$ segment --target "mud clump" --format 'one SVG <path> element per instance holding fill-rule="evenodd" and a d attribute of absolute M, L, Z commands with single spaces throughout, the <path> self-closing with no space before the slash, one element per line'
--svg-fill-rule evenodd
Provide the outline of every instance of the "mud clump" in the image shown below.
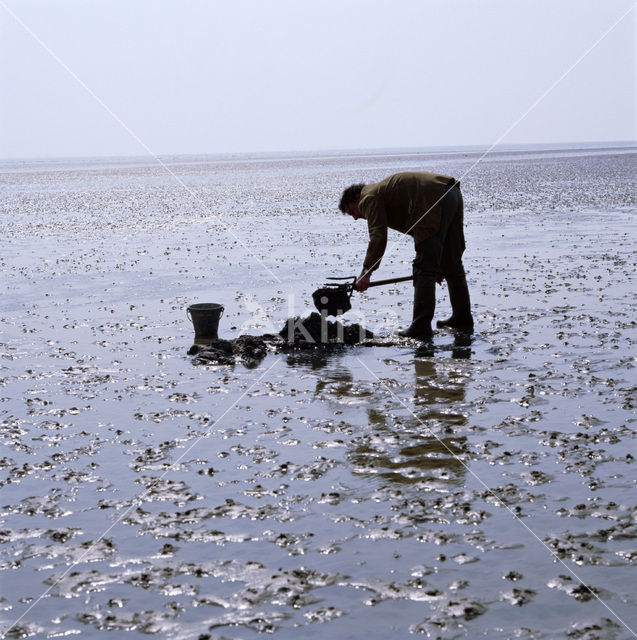
<path fill-rule="evenodd" d="M 219 339 L 215 339 L 204 345 L 196 343 L 191 346 L 187 353 L 196 356 L 193 361 L 196 364 L 214 364 L 227 365 L 234 364 L 235 360 L 233 353 L 233 346 L 231 341 Z"/>
<path fill-rule="evenodd" d="M 258 364 L 268 354 L 268 344 L 272 337 L 267 334 L 263 336 L 242 335 L 233 341 L 233 353 L 240 358 L 243 363 L 249 366 Z"/>
<path fill-rule="evenodd" d="M 207 340 L 205 344 L 195 344 L 188 350 L 188 355 L 194 355 L 193 364 L 219 365 L 233 365 L 238 358 L 246 367 L 255 367 L 265 358 L 272 344 L 278 342 L 278 337 L 270 334 L 266 334 L 262 336 L 243 335 L 233 340 L 215 339 Z"/>
<path fill-rule="evenodd" d="M 330 321 L 314 311 L 310 316 L 303 318 L 299 316 L 288 319 L 278 335 L 264 334 L 260 336 L 242 335 L 233 340 L 211 339 L 194 344 L 187 353 L 194 356 L 193 363 L 208 365 L 233 365 L 238 360 L 248 367 L 256 367 L 271 350 L 284 352 L 292 350 L 321 349 L 330 349 L 355 345 L 374 338 L 374 334 L 358 324 L 345 325 Z"/>
<path fill-rule="evenodd" d="M 344 345 L 349 346 L 357 344 L 374 337 L 373 333 L 358 324 L 344 325 L 338 322 L 329 321 L 319 313 L 314 312 L 306 318 L 296 317 L 288 319 L 279 334 L 286 346 L 298 349 L 307 349 L 331 347 Z"/>

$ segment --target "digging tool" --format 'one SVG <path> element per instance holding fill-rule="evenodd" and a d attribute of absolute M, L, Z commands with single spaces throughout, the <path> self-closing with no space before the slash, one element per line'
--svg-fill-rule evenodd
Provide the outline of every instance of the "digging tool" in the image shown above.
<path fill-rule="evenodd" d="M 313 292 L 312 296 L 316 309 L 323 314 L 337 316 L 347 312 L 352 308 L 350 299 L 355 287 L 357 276 L 349 277 L 328 277 L 327 280 L 338 281 L 350 281 L 345 283 L 330 282 Z M 369 287 L 381 286 L 401 282 L 413 280 L 413 276 L 400 277 L 375 281 L 370 283 Z"/>

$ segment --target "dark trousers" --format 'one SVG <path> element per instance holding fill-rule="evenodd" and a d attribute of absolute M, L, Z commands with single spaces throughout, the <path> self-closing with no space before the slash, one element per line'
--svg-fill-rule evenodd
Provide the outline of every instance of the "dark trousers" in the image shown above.
<path fill-rule="evenodd" d="M 465 240 L 463 226 L 463 201 L 460 189 L 458 185 L 448 187 L 442 200 L 442 211 L 440 225 L 438 232 L 429 238 L 421 242 L 416 248 L 416 256 L 413 262 L 414 287 L 426 287 L 435 285 L 439 273 L 450 283 L 455 282 L 466 282 L 465 272 L 462 260 L 462 255 L 465 249 Z"/>

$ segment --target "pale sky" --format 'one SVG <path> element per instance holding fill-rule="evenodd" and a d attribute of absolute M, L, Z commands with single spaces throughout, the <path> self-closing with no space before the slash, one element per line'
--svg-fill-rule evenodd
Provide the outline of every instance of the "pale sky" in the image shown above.
<path fill-rule="evenodd" d="M 298 151 L 476 145 L 600 141 L 633 141 L 637 139 L 637 3 L 633 0 L 314 0 L 0 0 L 0 158 Z"/>

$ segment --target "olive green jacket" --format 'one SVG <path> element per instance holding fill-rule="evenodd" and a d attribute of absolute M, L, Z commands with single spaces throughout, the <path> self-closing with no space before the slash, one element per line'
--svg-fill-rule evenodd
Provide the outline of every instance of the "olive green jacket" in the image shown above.
<path fill-rule="evenodd" d="M 442 209 L 442 198 L 449 183 L 456 180 L 450 177 L 426 172 L 405 172 L 392 175 L 377 183 L 366 185 L 362 189 L 359 204 L 359 210 L 368 222 L 369 242 L 364 262 L 364 270 L 377 269 L 386 249 L 388 228 L 411 235 L 416 245 L 435 234 L 439 227 Z"/>

